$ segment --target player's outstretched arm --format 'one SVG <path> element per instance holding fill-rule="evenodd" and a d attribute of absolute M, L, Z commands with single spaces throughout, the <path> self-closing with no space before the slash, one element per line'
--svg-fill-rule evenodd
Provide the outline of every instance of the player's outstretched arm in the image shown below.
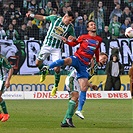
<path fill-rule="evenodd" d="M 73 46 L 71 47 L 78 45 L 79 44 L 78 40 L 75 39 L 75 37 L 71 36 L 71 40 L 70 42 L 70 37 L 69 35 L 69 40 L 64 37 L 62 37 L 63 42 L 69 45 L 69 46 Z"/>
<path fill-rule="evenodd" d="M 26 17 L 28 17 L 35 18 L 39 20 L 45 20 L 46 18 L 46 17 L 42 15 L 37 15 L 36 13 L 36 15 L 30 12 L 28 12 L 27 14 L 26 12 Z"/>

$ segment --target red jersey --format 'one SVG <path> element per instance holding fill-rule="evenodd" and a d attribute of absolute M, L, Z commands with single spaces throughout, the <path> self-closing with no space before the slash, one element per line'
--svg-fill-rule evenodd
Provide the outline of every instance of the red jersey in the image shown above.
<path fill-rule="evenodd" d="M 76 56 L 86 65 L 90 65 L 89 64 L 91 60 L 95 53 L 96 61 L 99 62 L 99 51 L 100 45 L 102 41 L 102 38 L 98 36 L 91 36 L 88 34 L 84 34 L 86 35 L 81 35 L 76 41 L 72 42 L 67 42 L 67 44 L 71 46 L 75 46 L 79 44 L 80 44 L 79 49 L 73 54 Z"/>

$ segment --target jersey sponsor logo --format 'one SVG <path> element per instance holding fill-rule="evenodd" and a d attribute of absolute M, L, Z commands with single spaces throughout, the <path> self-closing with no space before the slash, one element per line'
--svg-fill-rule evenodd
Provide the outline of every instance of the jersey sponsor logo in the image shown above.
<path fill-rule="evenodd" d="M 57 26 L 54 28 L 54 32 L 59 35 L 63 34 L 64 33 L 64 29 L 61 27 Z"/>
<path fill-rule="evenodd" d="M 64 29 L 62 27 L 58 26 L 56 26 L 51 34 L 51 36 L 57 39 L 62 40 L 62 36 L 64 32 Z"/>

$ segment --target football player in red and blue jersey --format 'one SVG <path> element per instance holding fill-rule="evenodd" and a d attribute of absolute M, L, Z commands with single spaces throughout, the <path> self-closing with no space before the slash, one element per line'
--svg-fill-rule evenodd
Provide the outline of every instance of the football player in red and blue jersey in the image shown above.
<path fill-rule="evenodd" d="M 99 61 L 99 51 L 100 45 L 102 41 L 102 38 L 96 35 L 96 30 L 97 30 L 95 22 L 92 20 L 90 20 L 87 24 L 87 26 L 88 34 L 85 34 L 78 37 L 80 38 L 71 40 L 71 38 L 68 38 L 68 41 L 66 38 L 62 37 L 63 41 L 70 46 L 75 46 L 79 44 L 79 49 L 75 52 L 73 56 L 68 57 L 64 59 L 60 59 L 52 63 L 48 66 L 45 67 L 46 72 L 49 69 L 59 66 L 65 65 L 73 66 L 77 71 L 77 78 L 80 86 L 81 92 L 79 99 L 79 100 L 81 99 L 82 100 L 78 102 L 82 105 L 84 103 L 86 99 L 86 92 L 88 88 L 88 80 L 89 74 L 87 70 L 91 60 L 95 54 L 97 64 L 98 62 L 99 66 L 101 65 Z M 72 115 L 73 117 L 76 105 L 76 101 L 78 97 L 77 98 L 77 93 L 75 93 L 75 98 L 73 95 L 73 97 L 69 102 L 69 108 L 67 111 L 66 117 L 63 121 L 61 126 L 66 125 L 68 124 L 70 127 L 74 127 L 72 120 Z"/>

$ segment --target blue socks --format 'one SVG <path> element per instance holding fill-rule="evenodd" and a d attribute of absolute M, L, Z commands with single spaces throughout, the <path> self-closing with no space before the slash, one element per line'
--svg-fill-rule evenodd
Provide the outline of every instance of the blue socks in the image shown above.
<path fill-rule="evenodd" d="M 81 91 L 80 93 L 78 105 L 78 111 L 81 111 L 86 100 L 86 91 Z"/>
<path fill-rule="evenodd" d="M 49 69 L 52 68 L 64 65 L 64 60 L 62 59 L 60 59 L 50 64 Z"/>

